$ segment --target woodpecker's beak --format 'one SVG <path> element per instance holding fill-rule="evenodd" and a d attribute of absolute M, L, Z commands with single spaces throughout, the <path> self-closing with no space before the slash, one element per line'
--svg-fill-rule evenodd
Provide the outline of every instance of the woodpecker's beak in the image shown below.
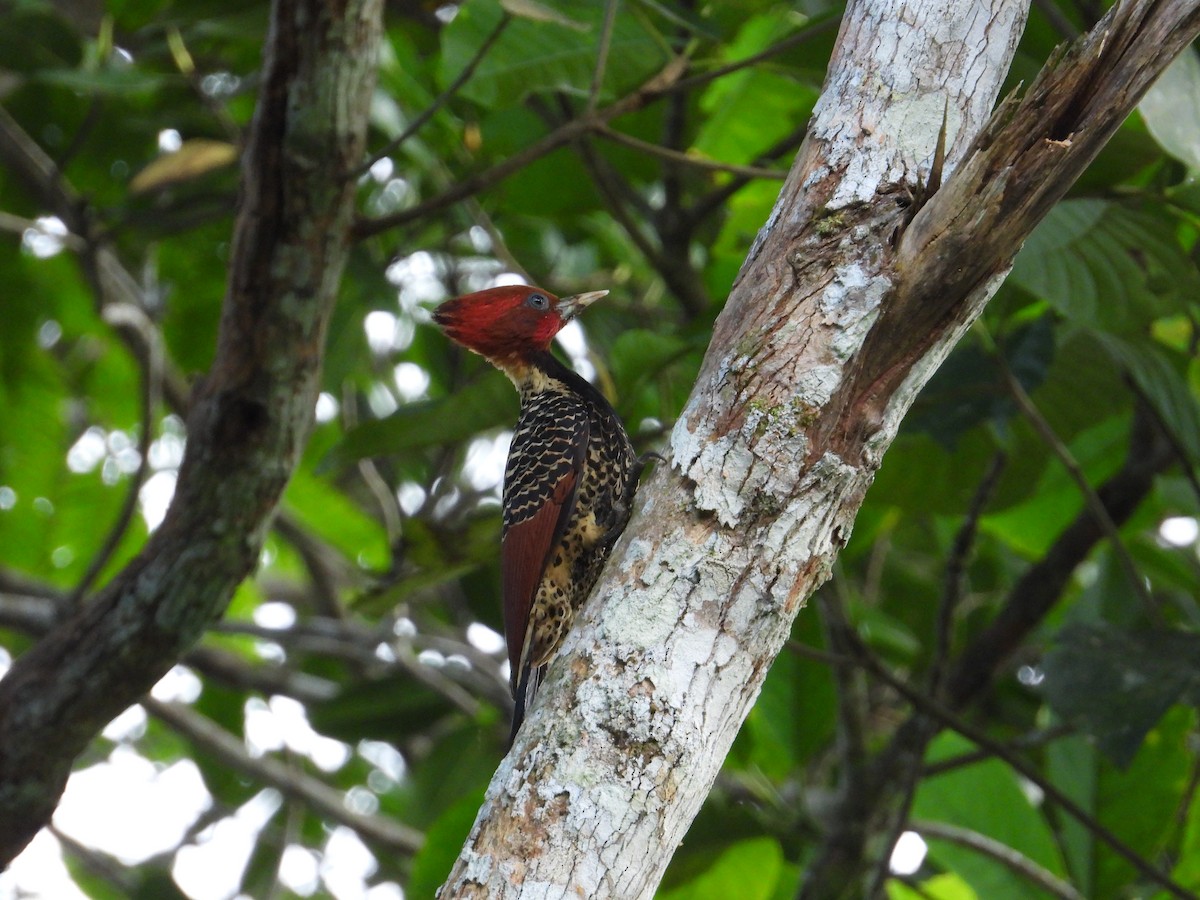
<path fill-rule="evenodd" d="M 565 322 L 572 319 L 593 302 L 607 295 L 610 291 L 603 290 L 582 293 L 559 299 L 556 309 L 559 315 Z"/>

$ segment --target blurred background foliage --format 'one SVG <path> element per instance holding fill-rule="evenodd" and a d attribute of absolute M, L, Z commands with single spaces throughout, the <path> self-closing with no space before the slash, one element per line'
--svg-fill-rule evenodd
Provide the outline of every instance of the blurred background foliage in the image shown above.
<path fill-rule="evenodd" d="M 77 798 L 88 771 L 124 758 L 197 774 L 201 798 L 189 820 L 129 850 L 105 843 L 115 810 L 95 806 L 92 832 L 60 815 L 54 830 L 75 886 L 92 897 L 431 896 L 460 846 L 504 746 L 510 707 L 499 639 L 498 495 L 515 396 L 500 374 L 450 346 L 428 323 L 431 305 L 456 294 L 527 277 L 558 293 L 610 288 L 562 350 L 609 394 L 643 450 L 658 447 L 689 392 L 715 317 L 803 136 L 837 31 L 837 2 L 626 0 L 605 29 L 606 5 L 520 1 L 443 4 L 390 0 L 368 158 L 359 173 L 360 226 L 330 334 L 316 427 L 255 577 L 241 587 L 227 615 L 146 704 L 118 721 L 79 763 Z M 867 808 L 865 862 L 887 872 L 890 897 L 1153 896 L 1159 888 L 1094 827 L 1193 891 L 1200 889 L 1197 703 L 1200 699 L 1198 317 L 1200 66 L 1190 51 L 1029 241 L 990 308 L 923 392 L 886 459 L 832 580 L 797 621 L 792 649 L 776 663 L 710 798 L 672 863 L 660 893 L 665 898 L 790 897 L 827 844 L 860 772 L 892 752 L 901 726 L 930 711 L 883 676 L 905 682 L 1023 761 L 1022 770 L 949 728 L 905 774 L 910 815 Z M 244 0 L 12 0 L 0 7 L 0 103 L 76 192 L 86 234 L 69 234 L 25 176 L 0 168 L 0 669 L 52 621 L 132 558 L 163 514 L 184 447 L 186 388 L 211 362 L 237 194 L 237 161 L 253 109 L 269 7 Z M 1034 74 L 1057 43 L 1095 20 L 1097 3 L 1047 0 L 1034 5 L 1010 86 Z M 1025 597 L 1047 597 L 982 684 L 960 696 L 944 691 Z M 111 246 L 139 289 L 135 304 L 104 296 L 77 261 L 87 244 Z M 898 834 L 916 831 L 929 851 L 891 854 Z M 1106 507 L 1109 532 L 1066 546 Z M 686 58 L 662 97 L 638 91 Z M 0 890 L 18 891 L 30 872 L 18 860 Z M 1078 816 L 1045 791 L 1047 781 L 1076 805 Z"/>

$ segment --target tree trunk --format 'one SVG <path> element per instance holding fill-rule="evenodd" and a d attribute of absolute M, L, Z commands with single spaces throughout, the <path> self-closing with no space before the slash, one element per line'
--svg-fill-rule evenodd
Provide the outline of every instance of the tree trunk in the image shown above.
<path fill-rule="evenodd" d="M 191 398 L 186 455 L 168 516 L 140 554 L 96 597 L 17 660 L 0 685 L 0 869 L 19 852 L 53 813 L 75 757 L 114 716 L 143 696 L 221 614 L 236 587 L 255 565 L 278 501 L 307 439 L 316 401 L 325 334 L 345 259 L 355 191 L 352 173 L 362 160 L 382 14 L 381 0 L 353 0 L 341 6 L 313 0 L 275 0 L 261 94 L 243 164 L 242 198 L 231 253 L 231 270 L 214 366 Z M 38 147 L 9 144 L 3 153 L 19 168 L 39 167 Z"/>
<path fill-rule="evenodd" d="M 847 9 L 821 101 L 774 210 L 750 252 L 717 325 L 695 389 L 671 436 L 667 459 L 642 488 L 636 516 L 550 673 L 532 713 L 491 783 L 483 807 L 440 897 L 650 897 L 703 800 L 799 609 L 827 576 L 877 468 L 913 398 L 993 294 L 1026 236 L 1111 136 L 1158 73 L 1200 30 L 1197 2 L 1125 2 L 1067 52 L 1052 59 L 1021 102 L 1007 102 L 988 120 L 1024 24 L 1027 6 L 1018 0 L 861 2 Z M 942 186 L 931 169 L 943 126 L 946 152 Z"/>

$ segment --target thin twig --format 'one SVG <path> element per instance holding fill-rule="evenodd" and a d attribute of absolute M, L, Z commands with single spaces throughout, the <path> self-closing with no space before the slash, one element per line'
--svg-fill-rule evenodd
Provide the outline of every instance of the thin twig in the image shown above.
<path fill-rule="evenodd" d="M 484 58 L 501 36 L 511 21 L 511 17 L 505 13 L 495 27 L 484 40 L 474 55 L 450 85 L 417 115 L 401 133 L 386 144 L 350 174 L 356 178 L 368 172 L 376 162 L 394 152 L 426 124 L 461 88 L 473 75 Z"/>
<path fill-rule="evenodd" d="M 39 221 L 29 219 L 6 212 L 0 210 L 0 231 L 5 231 L 24 236 L 26 232 L 31 230 L 44 234 L 49 234 Z M 69 232 L 65 234 L 51 234 L 55 239 L 61 242 L 68 249 L 75 251 L 83 250 L 84 242 L 78 235 Z"/>
<path fill-rule="evenodd" d="M 231 143 L 240 147 L 243 143 L 242 132 L 224 104 L 214 95 L 203 88 L 202 80 L 197 71 L 194 60 L 184 41 L 181 31 L 174 26 L 167 30 L 167 45 L 177 68 L 188 82 L 194 93 L 204 107 L 213 115 Z"/>
<path fill-rule="evenodd" d="M 1061 599 L 1074 572 L 1105 536 L 1091 511 L 1084 507 L 1058 535 L 1039 560 L 1035 562 L 1016 580 L 994 618 L 959 652 L 941 694 L 951 708 L 961 708 L 980 694 L 991 681 L 1002 664 L 1045 619 Z M 1153 488 L 1155 477 L 1175 461 L 1169 443 L 1143 405 L 1137 403 L 1125 462 L 1121 469 L 1099 487 L 1098 494 L 1114 523 L 1127 522 Z"/>
<path fill-rule="evenodd" d="M 366 840 L 386 850 L 408 856 L 417 852 L 424 843 L 424 836 L 415 829 L 387 818 L 356 813 L 346 808 L 342 792 L 270 756 L 255 758 L 249 755 L 241 740 L 187 706 L 162 702 L 146 697 L 141 702 L 149 714 L 158 719 L 227 766 L 260 782 L 276 788 L 285 796 L 305 803 L 319 815 L 351 828 Z"/>
<path fill-rule="evenodd" d="M 928 676 L 929 689 L 932 696 L 938 696 L 951 649 L 954 614 L 966 590 L 966 570 L 975 541 L 979 521 L 1006 465 L 1007 457 L 1003 451 L 996 451 L 976 490 L 957 534 L 946 565 L 942 596 L 940 601 L 935 631 L 935 649 Z"/>
<path fill-rule="evenodd" d="M 708 293 L 686 254 L 669 254 L 655 245 L 625 208 L 626 204 L 636 205 L 642 202 L 636 191 L 597 153 L 590 143 L 580 141 L 579 148 L 580 156 L 609 212 L 637 248 L 660 276 L 667 287 L 678 300 L 689 318 L 694 318 L 711 305 Z"/>
<path fill-rule="evenodd" d="M 809 26 L 753 55 L 729 63 L 714 69 L 680 80 L 667 91 L 687 91 L 772 58 L 798 46 L 816 37 L 838 28 L 841 22 L 841 15 L 836 15 Z"/>
<path fill-rule="evenodd" d="M 142 382 L 139 437 L 138 446 L 139 460 L 116 520 L 68 600 L 72 607 L 81 601 L 121 544 L 136 514 L 141 490 L 150 472 L 150 454 L 154 432 L 154 417 L 160 403 L 163 361 L 161 344 L 157 330 L 142 308 L 126 303 L 106 305 L 103 309 L 103 319 L 115 328 L 128 328 L 141 332 L 147 352 L 144 356 L 133 355 L 139 364 Z"/>
<path fill-rule="evenodd" d="M 1054 29 L 1064 40 L 1075 40 L 1081 32 L 1074 25 L 1063 13 L 1052 0 L 1034 0 L 1034 6 L 1043 14 Z"/>
<path fill-rule="evenodd" d="M 853 664 L 831 666 L 837 698 L 838 751 L 843 763 L 843 781 L 852 782 L 861 778 L 866 755 L 866 729 L 867 700 L 862 679 L 861 667 Z M 819 591 L 814 597 L 827 644 L 836 656 L 852 662 L 855 656 L 846 652 L 848 635 L 853 629 L 846 617 L 843 602 L 830 591 Z"/>
<path fill-rule="evenodd" d="M 211 629 L 216 632 L 247 635 L 282 645 L 294 651 L 344 660 L 369 672 L 371 678 L 383 677 L 393 672 L 403 673 L 442 697 L 450 705 L 472 719 L 480 712 L 480 702 L 464 685 L 464 681 L 477 693 L 496 703 L 495 694 L 487 689 L 499 680 L 492 672 L 495 663 L 489 657 L 474 655 L 460 643 L 443 655 L 457 652 L 473 664 L 470 670 L 441 669 L 421 662 L 414 648 L 431 644 L 420 634 L 411 639 L 396 639 L 387 628 L 369 629 L 356 625 L 353 621 L 311 619 L 299 621 L 285 629 L 270 628 L 246 622 L 215 622 Z M 383 643 L 389 647 L 393 659 L 383 659 L 377 651 Z"/>
<path fill-rule="evenodd" d="M 278 900 L 290 893 L 281 876 L 287 849 L 292 845 L 300 843 L 302 828 L 305 816 L 305 805 L 293 797 L 286 797 L 284 801 L 284 820 L 281 837 L 277 847 L 278 851 L 272 871 L 272 877 L 263 900 Z M 282 754 L 291 768 L 295 767 L 294 753 L 286 746 Z"/>
<path fill-rule="evenodd" d="M 365 218 L 354 225 L 354 237 L 361 239 L 416 220 L 490 187 L 553 151 L 580 138 L 618 117 L 642 108 L 673 91 L 690 89 L 754 65 L 836 27 L 841 19 L 832 18 L 803 29 L 762 52 L 697 75 L 684 78 L 690 62 L 681 56 L 674 58 L 655 76 L 632 93 L 602 109 L 567 122 L 516 155 L 480 173 L 460 181 L 442 193 L 408 209 L 377 218 Z"/>
<path fill-rule="evenodd" d="M 609 56 L 618 0 L 607 0 L 605 5 L 604 18 L 597 48 L 597 57 L 585 112 L 590 115 L 596 111 Z"/>
<path fill-rule="evenodd" d="M 70 141 L 55 160 L 56 169 L 62 174 L 82 148 L 100 120 L 101 114 L 104 108 L 104 100 L 100 94 L 94 94 L 91 98 L 88 110 L 81 124 L 74 132 Z"/>
<path fill-rule="evenodd" d="M 123 266 L 112 248 L 96 238 L 89 229 L 87 207 L 75 188 L 62 176 L 55 163 L 4 108 L 0 106 L 0 158 L 18 179 L 60 218 L 74 237 L 65 240 L 65 245 L 79 255 L 85 275 L 96 299 L 96 307 L 102 311 L 111 304 L 128 304 L 139 309 L 145 309 L 138 282 Z M 182 376 L 164 363 L 161 369 L 161 388 L 163 396 L 173 410 L 181 414 L 186 413 L 191 389 Z M 143 329 L 114 325 L 114 329 L 130 351 L 144 365 L 154 350 L 146 341 Z"/>
<path fill-rule="evenodd" d="M 1161 612 L 1146 586 L 1121 537 L 1118 529 L 1108 511 L 1070 451 L 1053 430 L 1014 375 L 1001 353 L 996 353 L 994 357 L 1007 387 L 1022 414 L 1065 469 L 1078 488 L 1089 511 L 1107 538 L 1129 585 L 1150 617 L 1161 622 Z"/>
<path fill-rule="evenodd" d="M 523 266 L 509 248 L 502 233 L 484 207 L 477 199 L 472 197 L 464 201 L 471 217 L 479 227 L 483 228 L 491 242 L 490 253 L 497 259 L 510 271 L 518 275 L 528 284 L 538 283 Z"/>
<path fill-rule="evenodd" d="M 389 548 L 393 553 L 403 537 L 403 513 L 395 493 L 379 471 L 373 460 L 368 457 L 362 457 L 357 462 L 357 469 L 364 483 L 378 504 L 388 539 Z M 353 383 L 348 379 L 344 382 L 341 402 L 344 430 L 348 432 L 358 425 L 355 389 Z"/>
<path fill-rule="evenodd" d="M 351 232 L 356 239 L 362 239 L 420 219 L 490 187 L 545 156 L 620 116 L 640 109 L 673 91 L 688 90 L 768 59 L 836 27 L 841 18 L 831 18 L 804 29 L 757 54 L 704 73 L 686 78 L 681 77 L 689 64 L 683 57 L 675 57 L 653 78 L 627 96 L 604 108 L 566 123 L 518 153 L 482 172 L 460 180 L 442 193 L 414 206 L 382 217 L 358 220 Z"/>
<path fill-rule="evenodd" d="M 597 128 L 598 135 L 614 142 L 670 161 L 708 171 L 723 172 L 741 176 L 746 179 L 764 179 L 781 181 L 786 178 L 786 172 L 775 170 L 714 161 L 639 139 L 615 130 L 605 124 Z"/>
<path fill-rule="evenodd" d="M 1020 735 L 1004 744 L 1015 751 L 1032 749 L 1043 746 L 1053 741 L 1076 734 L 1078 729 L 1073 725 L 1066 723 L 1060 723 L 1053 726 Z M 922 771 L 922 778 L 929 778 L 982 762 L 990 758 L 990 754 L 986 750 L 976 749 L 925 764 Z"/>
<path fill-rule="evenodd" d="M 192 648 L 181 660 L 183 664 L 195 669 L 205 677 L 237 689 L 268 695 L 276 694 L 290 697 L 306 704 L 331 700 L 339 690 L 336 683 L 315 675 L 274 664 L 255 665 L 236 653 L 210 646 Z M 36 585 L 22 586 L 0 584 L 0 626 L 35 637 L 43 635 L 52 628 L 61 616 L 66 594 Z"/>
<path fill-rule="evenodd" d="M 1039 888 L 1065 900 L 1085 900 L 1084 896 L 1070 884 L 1006 844 L 974 831 L 945 823 L 925 820 L 909 820 L 908 827 L 926 837 L 944 840 L 976 851 L 1000 863 L 1015 873 L 1031 882 Z"/>
<path fill-rule="evenodd" d="M 315 598 L 314 607 L 320 615 L 336 619 L 345 618 L 345 611 L 339 596 L 337 575 L 326 559 L 327 549 L 320 541 L 307 531 L 290 515 L 284 510 L 277 518 L 274 524 L 275 531 L 297 551 L 308 573 Z"/>
<path fill-rule="evenodd" d="M 735 176 L 697 200 L 690 211 L 689 216 L 695 221 L 701 221 L 717 209 L 722 208 L 729 199 L 751 181 L 749 176 Z M 800 145 L 807 133 L 808 124 L 806 120 L 754 159 L 751 164 L 751 169 L 761 169 L 767 163 L 777 159 L 785 153 L 791 152 Z"/>
<path fill-rule="evenodd" d="M 550 153 L 579 139 L 601 124 L 644 107 L 661 96 L 681 77 L 686 65 L 685 59 L 677 58 L 672 60 L 657 74 L 632 93 L 591 115 L 571 120 L 514 155 L 476 175 L 461 179 L 442 193 L 412 207 L 379 218 L 358 220 L 353 230 L 354 237 L 360 239 L 374 235 L 391 228 L 421 219 L 432 212 L 443 209 L 496 184 Z"/>

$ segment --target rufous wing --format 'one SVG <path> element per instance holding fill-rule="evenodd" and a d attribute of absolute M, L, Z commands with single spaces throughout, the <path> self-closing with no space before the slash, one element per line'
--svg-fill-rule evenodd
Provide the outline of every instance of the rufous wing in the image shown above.
<path fill-rule="evenodd" d="M 511 684 L 520 714 L 537 681 L 528 670 L 532 662 L 527 652 L 531 611 L 541 581 L 574 511 L 589 432 L 587 417 L 549 405 L 544 409 L 532 409 L 530 419 L 519 422 L 510 453 L 505 479 L 505 523 L 501 552 L 505 634 L 510 662 Z"/>

